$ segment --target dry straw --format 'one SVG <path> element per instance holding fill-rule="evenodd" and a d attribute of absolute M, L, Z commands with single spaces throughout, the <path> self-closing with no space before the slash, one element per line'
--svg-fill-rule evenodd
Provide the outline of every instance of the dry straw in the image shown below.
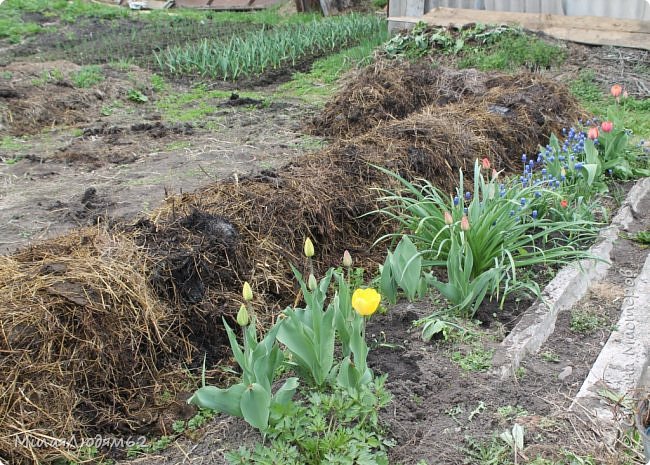
<path fill-rule="evenodd" d="M 241 301 L 241 283 L 249 281 L 255 292 L 253 306 L 261 322 L 271 321 L 278 311 L 295 299 L 295 283 L 290 272 L 290 263 L 304 269 L 302 247 L 305 236 L 315 241 L 317 271 L 339 263 L 345 249 L 371 271 L 373 260 L 381 260 L 381 250 L 370 250 L 374 240 L 391 228 L 380 218 L 362 215 L 376 208 L 375 187 L 391 188 L 393 181 L 372 168 L 369 163 L 393 169 L 408 177 L 426 177 L 439 186 L 450 190 L 457 178 L 457 168 L 468 170 L 478 156 L 488 156 L 497 168 L 513 171 L 522 151 L 532 152 L 548 135 L 575 120 L 580 111 L 566 89 L 549 80 L 530 74 L 511 76 L 439 69 L 422 74 L 422 68 L 379 65 L 360 74 L 330 105 L 317 125 L 323 133 L 346 137 L 275 172 L 266 172 L 239 180 L 216 183 L 194 193 L 172 198 L 147 218 L 106 231 L 81 230 L 0 259 L 0 393 L 0 450 L 8 452 L 11 463 L 43 460 L 62 451 L 15 447 L 15 435 L 82 436 L 100 432 L 164 430 L 165 406 L 160 401 L 163 389 L 174 394 L 193 385 L 181 368 L 198 368 L 206 352 L 209 367 L 225 362 L 227 343 L 220 318 L 234 318 Z M 342 119 L 334 115 L 339 107 Z"/>

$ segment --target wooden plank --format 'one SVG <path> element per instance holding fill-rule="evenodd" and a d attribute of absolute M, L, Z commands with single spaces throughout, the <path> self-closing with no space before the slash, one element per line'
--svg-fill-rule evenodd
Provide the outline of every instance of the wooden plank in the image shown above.
<path fill-rule="evenodd" d="M 444 24 L 455 23 L 466 24 L 472 22 L 495 23 L 517 23 L 528 29 L 536 30 L 545 27 L 592 30 L 609 30 L 619 32 L 637 32 L 650 34 L 650 21 L 631 20 L 601 17 L 585 16 L 570 16 L 514 12 L 448 8 L 435 8 L 424 16 L 435 17 L 437 21 L 445 21 Z"/>
<path fill-rule="evenodd" d="M 389 0 L 388 7 L 388 16 L 406 16 L 406 2 L 403 0 Z"/>
<path fill-rule="evenodd" d="M 406 9 L 405 16 L 420 16 L 424 15 L 424 6 L 425 0 L 406 0 Z"/>
<path fill-rule="evenodd" d="M 413 17 L 389 17 L 389 30 L 396 30 L 394 25 L 391 29 L 391 23 L 395 23 L 400 28 L 405 28 L 409 23 L 413 24 L 422 21 L 432 25 L 461 27 L 467 24 L 479 22 L 487 24 L 501 24 L 506 23 L 522 25 L 526 29 L 544 33 L 552 37 L 565 40 L 595 45 L 610 45 L 650 50 L 650 21 L 626 20 L 608 18 L 577 16 L 568 17 L 556 15 L 524 13 L 500 12 L 477 10 L 437 8 L 419 18 Z"/>

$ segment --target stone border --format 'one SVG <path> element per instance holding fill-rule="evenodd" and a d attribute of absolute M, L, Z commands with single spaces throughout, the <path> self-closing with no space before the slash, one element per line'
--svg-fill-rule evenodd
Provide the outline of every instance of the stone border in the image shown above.
<path fill-rule="evenodd" d="M 521 319 L 496 350 L 493 360 L 493 369 L 503 378 L 514 376 L 523 358 L 528 354 L 538 351 L 554 330 L 558 313 L 572 306 L 583 297 L 591 284 L 603 278 L 611 267 L 610 256 L 614 243 L 620 232 L 628 229 L 639 209 L 639 205 L 643 198 L 650 193 L 650 178 L 644 178 L 636 182 L 609 226 L 600 231 L 598 242 L 588 250 L 596 259 L 587 259 L 565 266 L 544 289 L 541 296 L 523 315 Z"/>
<path fill-rule="evenodd" d="M 581 406 L 594 412 L 599 420 L 610 422 L 615 419 L 611 407 L 598 395 L 598 389 L 605 388 L 622 395 L 634 394 L 636 390 L 645 384 L 648 389 L 647 380 L 641 381 L 644 376 L 648 377 L 650 338 L 650 256 L 649 254 L 642 269 L 636 278 L 626 275 L 626 286 L 624 299 L 621 307 L 622 311 L 615 330 L 610 335 L 572 404 L 571 409 L 576 410 Z"/>

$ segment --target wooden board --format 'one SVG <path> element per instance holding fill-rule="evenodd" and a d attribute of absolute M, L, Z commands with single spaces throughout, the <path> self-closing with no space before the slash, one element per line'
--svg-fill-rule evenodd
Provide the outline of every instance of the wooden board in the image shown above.
<path fill-rule="evenodd" d="M 545 33 L 552 37 L 564 40 L 596 45 L 612 45 L 650 50 L 650 21 L 629 20 L 587 16 L 567 16 L 543 14 L 488 11 L 482 10 L 442 8 L 436 8 L 421 17 L 405 16 L 389 17 L 389 28 L 395 31 L 394 25 L 414 24 L 420 21 L 433 25 L 442 26 L 454 25 L 458 27 L 477 22 L 488 24 L 519 24 L 526 29 Z"/>

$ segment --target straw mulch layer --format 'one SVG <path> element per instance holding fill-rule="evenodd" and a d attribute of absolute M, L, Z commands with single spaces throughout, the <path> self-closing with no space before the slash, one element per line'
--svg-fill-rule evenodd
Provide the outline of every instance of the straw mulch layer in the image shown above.
<path fill-rule="evenodd" d="M 532 74 L 525 74 L 514 76 L 481 72 L 474 69 L 459 70 L 446 68 L 433 68 L 428 64 L 383 60 L 350 75 L 342 90 L 326 105 L 324 111 L 311 122 L 309 129 L 313 134 L 328 137 L 347 139 L 360 135 L 372 129 L 381 128 L 384 124 L 400 120 L 426 107 L 443 107 L 457 102 L 490 101 L 498 107 L 491 109 L 496 112 L 518 105 L 517 100 L 511 96 L 499 99 L 496 94 L 508 89 L 514 90 L 524 99 L 532 97 L 533 101 L 528 101 L 528 112 L 534 112 L 532 105 L 538 102 L 540 112 L 552 118 L 551 125 L 556 116 L 571 117 L 563 112 L 567 105 L 575 107 L 575 101 L 566 102 L 569 97 L 565 90 L 559 90 L 556 83 Z M 539 91 L 546 92 L 549 98 L 565 100 L 560 106 L 557 101 L 548 103 L 540 99 Z"/>
<path fill-rule="evenodd" d="M 339 262 L 344 249 L 350 249 L 357 262 L 373 272 L 374 262 L 383 259 L 381 248 L 371 249 L 372 242 L 391 227 L 379 216 L 360 216 L 377 208 L 375 188 L 394 188 L 396 183 L 368 164 L 382 165 L 410 178 L 425 177 L 451 192 L 460 167 L 469 173 L 476 157 L 487 156 L 499 170 L 514 171 L 523 150 L 531 152 L 551 134 L 576 120 L 580 111 L 566 89 L 536 75 L 510 76 L 440 69 L 418 92 L 429 95 L 442 95 L 435 83 L 467 77 L 465 88 L 486 89 L 443 106 L 440 101 L 412 111 L 411 93 L 403 95 L 402 119 L 390 120 L 385 111 L 367 112 L 366 132 L 301 159 L 276 172 L 264 171 L 244 179 L 214 184 L 196 192 L 172 198 L 150 216 L 129 224 L 114 225 L 110 231 L 82 230 L 1 259 L 0 284 L 0 354 L 0 455 L 12 463 L 33 462 L 57 451 L 16 446 L 15 435 L 64 437 L 90 435 L 100 431 L 142 431 L 142 427 L 163 423 L 169 407 L 161 405 L 161 392 L 180 393 L 188 379 L 178 372 L 183 366 L 198 368 L 207 351 L 207 367 L 216 366 L 228 352 L 221 318 L 232 318 L 239 306 L 242 281 L 249 280 L 256 294 L 255 310 L 263 323 L 272 320 L 278 311 L 295 299 L 296 289 L 289 264 L 305 270 L 301 252 L 304 238 L 310 236 L 317 247 L 317 273 Z M 370 95 L 375 85 L 372 69 L 365 71 L 357 94 Z M 384 83 L 387 67 L 379 67 L 375 79 Z M 401 90 L 416 85 L 397 81 Z"/>

